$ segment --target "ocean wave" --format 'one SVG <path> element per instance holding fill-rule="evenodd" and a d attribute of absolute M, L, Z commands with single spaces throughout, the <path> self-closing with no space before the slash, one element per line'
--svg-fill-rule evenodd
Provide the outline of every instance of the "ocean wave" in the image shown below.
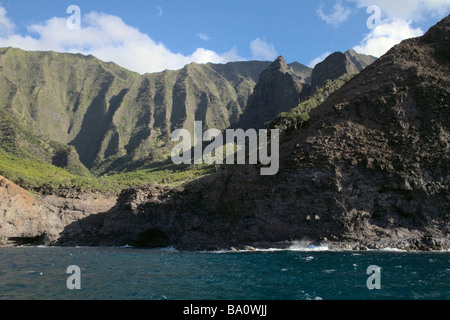
<path fill-rule="evenodd" d="M 200 251 L 200 253 L 211 253 L 218 254 L 237 253 L 243 253 L 260 252 L 258 253 L 265 252 L 278 252 L 285 251 L 288 249 L 274 248 L 254 248 L 250 249 L 223 249 L 211 251 Z"/>
<path fill-rule="evenodd" d="M 304 252 L 315 251 L 328 251 L 330 250 L 328 246 L 323 244 L 319 245 L 311 245 L 310 243 L 303 241 L 294 241 L 290 247 L 287 249 L 290 251 L 300 251 Z"/>
<path fill-rule="evenodd" d="M 388 248 L 384 248 L 378 250 L 380 251 L 393 252 L 407 252 L 407 251 L 402 249 L 394 248 L 386 247 Z"/>
<path fill-rule="evenodd" d="M 207 251 L 200 251 L 203 253 L 214 253 L 218 254 L 229 253 L 246 253 L 257 252 L 261 253 L 262 252 L 284 252 L 288 251 L 299 252 L 312 252 L 331 251 L 327 245 L 319 245 L 321 246 L 313 245 L 308 245 L 304 243 L 294 242 L 292 245 L 286 248 L 254 248 L 254 247 L 242 249 L 225 249 L 217 250 L 209 252 Z"/>

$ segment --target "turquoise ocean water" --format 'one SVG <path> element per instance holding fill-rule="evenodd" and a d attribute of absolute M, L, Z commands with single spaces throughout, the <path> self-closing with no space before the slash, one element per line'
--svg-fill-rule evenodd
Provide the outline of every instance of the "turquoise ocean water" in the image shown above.
<path fill-rule="evenodd" d="M 412 253 L 391 251 L 345 252 L 290 250 L 283 251 L 271 250 L 251 252 L 179 252 L 173 249 L 91 248 L 24 247 L 20 248 L 0 248 L 0 299 L 7 300 L 25 299 L 130 300 L 336 300 L 396 299 L 450 300 L 450 252 Z M 80 290 L 68 290 L 67 281 L 72 274 L 67 273 L 67 268 L 73 264 L 80 268 Z M 381 288 L 369 290 L 367 286 L 368 275 L 367 270 L 369 266 L 377 266 L 381 268 L 378 278 Z"/>

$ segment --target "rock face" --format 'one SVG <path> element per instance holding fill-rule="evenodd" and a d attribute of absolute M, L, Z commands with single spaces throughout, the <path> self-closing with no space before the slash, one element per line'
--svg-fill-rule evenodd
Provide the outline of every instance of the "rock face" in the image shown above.
<path fill-rule="evenodd" d="M 260 227 L 260 232 L 253 234 L 245 229 L 239 231 L 258 242 L 261 238 L 276 240 L 307 237 L 314 239 L 325 238 L 409 247 L 424 246 L 428 243 L 448 245 L 450 216 L 450 143 L 450 18 L 446 18 L 423 37 L 404 41 L 358 75 L 310 114 L 311 120 L 303 128 L 284 137 L 284 143 L 280 146 L 282 167 L 279 175 L 273 178 L 258 177 L 253 168 L 236 168 L 222 185 L 221 198 L 217 199 L 217 211 L 225 207 L 230 215 L 238 211 L 254 220 L 250 225 Z M 308 215 L 321 217 L 314 225 L 306 219 Z"/>
<path fill-rule="evenodd" d="M 311 113 L 311 118 L 302 128 L 282 137 L 280 174 L 272 177 L 260 176 L 258 166 L 236 166 L 229 169 L 224 177 L 213 182 L 198 183 L 175 190 L 166 190 L 151 186 L 123 192 L 117 206 L 99 219 L 97 234 L 90 243 L 143 244 L 148 245 L 174 245 L 180 248 L 199 249 L 234 247 L 245 244 L 256 246 L 288 240 L 308 239 L 314 241 L 327 240 L 332 244 L 361 248 L 397 247 L 408 249 L 435 249 L 450 248 L 450 19 L 449 16 L 422 37 L 404 41 L 359 74 Z"/>
<path fill-rule="evenodd" d="M 251 128 L 257 129 L 264 128 L 264 123 L 273 119 L 281 113 L 288 111 L 297 106 L 301 100 L 305 99 L 309 94 L 310 85 L 306 84 L 294 73 L 294 69 L 288 66 L 284 58 L 280 56 L 272 63 L 270 67 L 261 74 L 259 81 L 255 87 L 253 94 L 249 98 L 248 105 L 240 121 L 235 127 L 240 128 L 245 130 Z"/>
<path fill-rule="evenodd" d="M 281 56 L 266 70 L 262 73 L 253 93 L 249 98 L 248 105 L 241 119 L 234 127 L 246 130 L 251 128 L 258 129 L 264 128 L 265 123 L 274 119 L 281 113 L 289 111 L 297 106 L 301 102 L 309 98 L 320 88 L 324 86 L 327 80 L 335 80 L 346 74 L 357 74 L 376 60 L 375 57 L 359 54 L 352 50 L 343 53 L 337 52 L 329 56 L 321 63 L 311 69 L 297 63 L 287 65 L 285 59 Z"/>
<path fill-rule="evenodd" d="M 60 238 L 60 234 L 67 225 L 79 220 L 98 213 L 108 211 L 116 202 L 116 197 L 113 195 L 104 195 L 98 194 L 82 193 L 71 190 L 61 191 L 57 194 L 42 196 L 35 196 L 16 185 L 4 177 L 0 176 L 0 246 L 13 245 L 50 245 Z"/>
<path fill-rule="evenodd" d="M 1 176 L 0 177 L 0 245 L 30 243 L 37 241 L 44 236 L 42 226 L 43 222 L 39 216 L 40 207 L 37 201 L 33 196 L 23 189 Z"/>
<path fill-rule="evenodd" d="M 314 67 L 312 74 L 312 80 L 311 89 L 313 93 L 324 85 L 326 80 L 332 80 L 337 79 L 343 75 L 348 74 L 356 74 L 360 72 L 365 68 L 374 62 L 377 58 L 370 56 L 356 53 L 354 50 L 349 50 L 344 53 L 340 52 L 336 52 L 328 56 L 325 60 Z"/>

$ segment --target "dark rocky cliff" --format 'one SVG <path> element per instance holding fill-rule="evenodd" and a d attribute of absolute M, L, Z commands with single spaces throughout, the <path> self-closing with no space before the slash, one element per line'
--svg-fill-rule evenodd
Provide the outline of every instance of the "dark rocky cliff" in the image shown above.
<path fill-rule="evenodd" d="M 253 94 L 249 98 L 248 105 L 239 123 L 234 126 L 245 130 L 252 128 L 257 129 L 264 128 L 264 123 L 273 119 L 279 114 L 290 110 L 298 105 L 300 101 L 309 96 L 310 90 L 310 85 L 305 83 L 296 76 L 292 69 L 286 63 L 285 59 L 280 56 L 262 73 L 258 82 L 255 87 Z"/>
<path fill-rule="evenodd" d="M 356 74 L 360 72 L 365 68 L 374 62 L 377 58 L 370 56 L 356 53 L 354 50 L 349 50 L 344 53 L 340 52 L 336 52 L 328 56 L 325 60 L 314 67 L 312 74 L 311 92 L 313 93 L 324 85 L 326 80 L 333 79 L 331 80 L 337 79 L 343 75 L 348 74 Z"/>
<path fill-rule="evenodd" d="M 116 206 L 108 214 L 98 215 L 95 232 L 89 237 L 84 236 L 90 223 L 82 230 L 68 226 L 59 244 L 100 244 L 160 246 L 171 245 L 187 249 L 209 249 L 246 245 L 267 245 L 292 240 L 308 239 L 312 241 L 324 241 L 338 247 L 364 248 L 395 247 L 410 249 L 441 249 L 450 247 L 450 17 L 446 17 L 423 37 L 404 41 L 359 74 L 310 114 L 311 118 L 301 129 L 292 131 L 282 137 L 279 175 L 262 177 L 258 166 L 236 166 L 229 168 L 223 177 L 213 182 L 198 182 L 179 189 L 169 189 L 153 186 L 127 190 L 122 193 Z"/>

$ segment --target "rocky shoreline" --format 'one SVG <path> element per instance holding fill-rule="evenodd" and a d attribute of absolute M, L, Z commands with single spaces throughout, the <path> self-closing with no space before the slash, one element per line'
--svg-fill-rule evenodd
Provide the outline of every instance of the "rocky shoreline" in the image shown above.
<path fill-rule="evenodd" d="M 382 239 L 352 239 L 345 235 L 340 239 L 332 240 L 319 236 L 315 240 L 267 241 L 224 241 L 214 242 L 214 236 L 209 242 L 203 237 L 196 238 L 194 233 L 191 240 L 185 237 L 184 241 L 174 242 L 175 237 L 166 230 L 157 232 L 154 225 L 144 223 L 150 220 L 145 213 L 149 206 L 149 200 L 157 203 L 163 207 L 175 198 L 180 200 L 185 204 L 189 203 L 179 197 L 186 196 L 186 191 L 182 188 L 175 190 L 165 187 L 150 185 L 137 189 L 130 189 L 123 191 L 117 200 L 114 194 L 87 193 L 76 190 L 58 190 L 50 194 L 35 196 L 0 176 L 0 197 L 8 197 L 8 201 L 1 202 L 3 212 L 17 211 L 15 215 L 4 214 L 0 222 L 0 247 L 29 246 L 54 246 L 58 247 L 97 246 L 115 247 L 128 246 L 143 248 L 172 247 L 181 251 L 251 251 L 272 249 L 281 250 L 296 250 L 361 251 L 395 249 L 409 252 L 450 250 L 450 240 L 441 234 L 414 232 L 409 234 L 410 238 L 386 237 Z M 153 227 L 154 232 L 146 242 L 141 239 Z M 138 223 L 126 226 L 122 225 L 138 218 Z M 126 228 L 128 231 L 116 232 L 117 228 Z M 29 206 L 24 206 L 24 200 L 28 201 Z M 191 197 L 196 191 L 187 194 Z M 199 219 L 192 216 L 189 220 Z M 19 214 L 20 209 L 26 209 Z M 10 230 L 4 227 L 10 225 Z"/>
<path fill-rule="evenodd" d="M 430 245 L 416 239 L 399 243 L 379 242 L 380 243 L 355 242 L 325 242 L 319 243 L 315 242 L 302 246 L 298 246 L 296 241 L 281 243 L 258 243 L 251 245 L 246 245 L 226 247 L 214 246 L 209 246 L 209 248 L 201 248 L 169 247 L 150 248 L 148 247 L 136 247 L 128 245 L 118 246 L 65 246 L 38 244 L 16 245 L 0 245 L 0 248 L 35 247 L 76 248 L 122 248 L 135 249 L 152 250 L 156 249 L 183 252 L 195 252 L 214 253 L 219 252 L 223 253 L 242 252 L 275 251 L 322 252 L 371 252 L 375 251 L 390 252 L 400 252 L 417 253 L 426 252 L 435 253 L 450 252 L 450 242 L 446 239 L 441 239 L 435 240 L 435 245 Z"/>

